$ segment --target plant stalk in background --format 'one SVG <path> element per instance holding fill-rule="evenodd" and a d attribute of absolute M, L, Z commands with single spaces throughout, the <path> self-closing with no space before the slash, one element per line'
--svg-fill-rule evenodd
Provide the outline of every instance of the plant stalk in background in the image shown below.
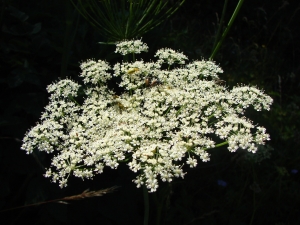
<path fill-rule="evenodd" d="M 225 1 L 222 14 L 221 19 L 216 37 L 216 39 L 211 56 L 208 58 L 211 60 L 213 59 L 221 46 L 231 27 L 242 5 L 244 1 L 245 0 L 239 0 L 239 1 L 233 14 L 232 15 L 230 20 L 223 33 L 222 34 L 221 38 L 218 40 L 220 32 L 220 31 L 222 28 L 222 24 L 225 12 L 226 12 L 227 2 L 229 0 L 225 0 Z M 216 43 L 217 39 L 218 41 L 216 45 Z"/>
<path fill-rule="evenodd" d="M 99 0 L 70 0 L 73 4 L 86 20 L 90 22 L 100 33 L 110 41 L 118 41 L 140 37 L 147 32 L 162 23 L 174 13 L 186 0 L 175 0 L 170 3 L 164 0 Z"/>

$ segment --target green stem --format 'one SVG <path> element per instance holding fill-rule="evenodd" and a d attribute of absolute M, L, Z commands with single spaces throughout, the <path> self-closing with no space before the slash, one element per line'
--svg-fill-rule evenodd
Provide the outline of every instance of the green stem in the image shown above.
<path fill-rule="evenodd" d="M 71 47 L 74 41 L 74 40 L 77 30 L 79 22 L 79 16 L 77 12 L 76 11 L 72 12 L 72 8 L 70 2 L 66 0 L 66 28 L 64 38 L 61 66 L 61 70 L 60 74 L 61 78 L 66 78 L 67 76 L 67 72 L 69 61 Z"/>
<path fill-rule="evenodd" d="M 256 205 L 255 207 L 256 203 L 256 194 L 254 190 L 253 193 L 253 200 L 252 198 L 253 204 L 253 209 L 251 218 L 250 225 L 254 224 L 253 223 L 254 217 L 255 217 L 256 209 Z M 256 180 L 255 177 L 256 177 L 255 174 L 254 167 L 252 163 L 252 171 L 254 179 L 254 181 Z"/>
<path fill-rule="evenodd" d="M 142 224 L 147 225 L 148 225 L 149 217 L 149 197 L 147 188 L 144 184 L 143 186 L 143 190 L 144 202 L 144 223 Z"/>
<path fill-rule="evenodd" d="M 72 25 L 72 16 L 70 4 L 68 1 L 65 2 L 66 6 L 66 19 L 65 24 L 66 22 L 66 28 L 64 38 L 63 50 L 62 55 L 61 68 L 61 72 L 60 74 L 61 78 L 65 78 L 66 77 L 69 55 L 69 41 L 68 39 L 70 38 Z"/>
<path fill-rule="evenodd" d="M 220 143 L 216 145 L 215 144 L 215 148 L 223 146 L 228 144 L 228 141 L 227 141 Z"/>
<path fill-rule="evenodd" d="M 153 195 L 155 203 L 156 203 L 156 225 L 160 225 L 160 221 L 162 208 L 162 203 L 158 201 L 157 193 L 156 191 Z"/>
<path fill-rule="evenodd" d="M 68 98 L 77 105 L 80 106 L 81 106 L 75 99 L 73 96 L 69 95 Z"/>
<path fill-rule="evenodd" d="M 229 0 L 225 0 L 222 13 L 221 18 L 220 20 L 218 29 L 215 40 L 212 51 L 214 50 L 217 44 L 217 42 L 219 39 L 221 32 L 224 19 L 227 7 L 228 1 Z"/>
<path fill-rule="evenodd" d="M 211 55 L 209 59 L 212 60 L 218 51 L 223 42 L 229 31 L 239 11 L 244 1 L 245 0 L 239 0 L 239 1 L 231 18 L 225 30 L 222 35 L 220 40 L 218 42 Z"/>

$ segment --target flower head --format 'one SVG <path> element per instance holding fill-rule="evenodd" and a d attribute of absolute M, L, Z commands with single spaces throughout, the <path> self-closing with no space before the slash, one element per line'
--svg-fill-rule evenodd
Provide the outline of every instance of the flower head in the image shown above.
<path fill-rule="evenodd" d="M 158 50 L 156 54 L 154 55 L 160 59 L 159 62 L 164 63 L 162 62 L 169 64 L 167 65 L 172 65 L 176 63 L 181 64 L 185 64 L 185 60 L 188 60 L 187 55 L 186 57 L 183 53 L 177 52 L 171 49 L 167 48 L 163 49 Z"/>
<path fill-rule="evenodd" d="M 269 111 L 272 100 L 269 96 L 254 87 L 245 86 L 235 87 L 231 90 L 217 83 L 218 75 L 223 70 L 212 61 L 195 61 L 191 63 L 186 63 L 187 57 L 170 49 L 161 49 L 156 54 L 159 59 L 155 62 L 148 62 L 140 61 L 115 63 L 110 74 L 110 66 L 104 61 L 89 60 L 81 64 L 82 71 L 81 76 L 88 85 L 84 87 L 86 95 L 82 104 L 77 103 L 75 99 L 80 86 L 74 82 L 68 79 L 49 85 L 47 90 L 51 94 L 50 101 L 43 114 L 40 123 L 27 132 L 23 140 L 22 149 L 30 153 L 35 149 L 49 153 L 56 152 L 52 160 L 51 167 L 44 176 L 50 177 L 62 187 L 67 186 L 67 178 L 72 174 L 77 177 L 91 179 L 95 175 L 103 172 L 104 167 L 116 168 L 126 159 L 129 169 L 138 174 L 134 181 L 139 188 L 143 184 L 152 192 L 156 191 L 159 186 L 159 182 L 170 182 L 178 177 L 185 177 L 184 166 L 196 167 L 200 160 L 206 162 L 210 160 L 209 149 L 228 144 L 228 150 L 232 152 L 242 149 L 255 154 L 258 145 L 262 145 L 270 139 L 264 127 L 255 125 L 252 121 L 245 117 L 245 110 L 251 106 L 258 111 L 265 109 Z M 139 40 L 118 43 L 117 51 L 124 55 L 132 52 L 138 53 L 149 48 Z M 106 83 L 113 75 L 121 78 L 120 86 L 124 88 L 124 92 L 118 95 L 109 89 Z M 162 61 L 172 66 L 175 62 L 181 64 L 180 68 L 162 69 Z"/>
<path fill-rule="evenodd" d="M 110 66 L 104 61 L 100 60 L 96 61 L 92 60 L 88 60 L 85 62 L 81 63 L 80 67 L 82 71 L 82 72 L 80 76 L 84 78 L 84 83 L 91 83 L 95 84 L 100 83 L 104 83 L 111 78 L 111 74 L 107 72 L 110 68 Z"/>
<path fill-rule="evenodd" d="M 140 40 L 131 40 L 129 41 L 122 41 L 117 43 L 116 46 L 117 47 L 115 53 L 120 53 L 121 55 L 125 55 L 133 53 L 138 54 L 144 51 L 145 52 L 149 51 L 148 50 L 148 46 Z"/>

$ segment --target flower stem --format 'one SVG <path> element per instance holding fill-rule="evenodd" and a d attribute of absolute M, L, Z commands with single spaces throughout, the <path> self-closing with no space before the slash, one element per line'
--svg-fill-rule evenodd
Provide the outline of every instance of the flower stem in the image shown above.
<path fill-rule="evenodd" d="M 244 1 L 245 0 L 239 0 L 239 1 L 233 14 L 232 15 L 230 20 L 226 28 L 217 44 L 214 48 L 214 49 L 210 57 L 208 58 L 211 60 L 213 59 L 215 55 L 218 51 L 223 42 L 223 41 L 227 35 L 227 34 L 231 27 L 241 7 Z"/>
<path fill-rule="evenodd" d="M 162 208 L 163 200 L 159 202 L 156 191 L 155 193 L 153 193 L 154 200 L 156 204 L 156 225 L 160 225 L 161 214 Z"/>
<path fill-rule="evenodd" d="M 214 51 L 215 48 L 220 37 L 223 24 L 226 11 L 228 3 L 228 0 L 225 0 L 224 4 L 221 18 L 219 24 L 218 30 L 216 35 L 215 40 L 212 51 Z"/>
<path fill-rule="evenodd" d="M 220 143 L 216 145 L 215 144 L 215 148 L 223 146 L 228 144 L 228 141 L 227 141 Z"/>
<path fill-rule="evenodd" d="M 143 186 L 143 190 L 144 202 L 144 225 L 148 225 L 149 217 L 149 197 L 147 188 L 144 184 Z"/>

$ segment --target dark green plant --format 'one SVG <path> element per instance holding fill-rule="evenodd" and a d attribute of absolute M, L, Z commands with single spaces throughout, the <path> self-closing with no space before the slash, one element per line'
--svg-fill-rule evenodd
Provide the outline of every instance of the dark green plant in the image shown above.
<path fill-rule="evenodd" d="M 118 41 L 126 39 L 131 39 L 139 37 L 163 22 L 173 14 L 186 0 L 177 0 L 169 4 L 168 1 L 160 0 L 117 0 L 119 1 L 103 0 L 99 1 L 95 0 L 71 0 L 71 1 L 84 18 L 88 21 L 105 37 L 110 41 Z"/>

